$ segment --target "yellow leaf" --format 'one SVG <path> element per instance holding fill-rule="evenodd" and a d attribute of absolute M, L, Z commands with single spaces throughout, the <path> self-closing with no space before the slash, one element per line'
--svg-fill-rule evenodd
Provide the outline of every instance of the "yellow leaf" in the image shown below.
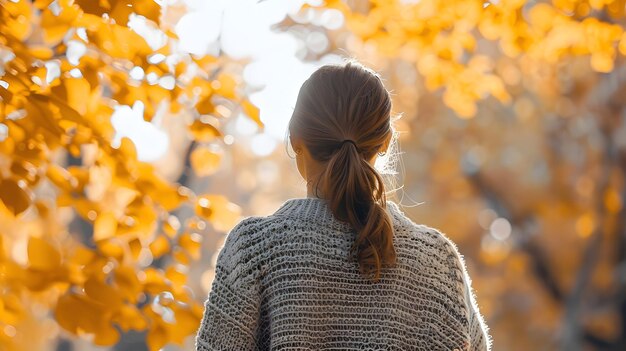
<path fill-rule="evenodd" d="M 41 25 L 43 29 L 43 37 L 46 43 L 51 44 L 56 44 L 64 38 L 75 20 L 80 16 L 80 9 L 76 5 L 60 2 L 59 6 L 61 9 L 57 16 L 50 8 L 47 8 L 43 11 L 41 19 Z"/>
<path fill-rule="evenodd" d="M 169 241 L 165 236 L 161 235 L 160 235 L 151 243 L 150 243 L 149 247 L 152 254 L 155 259 L 160 257 L 169 252 L 170 250 L 170 245 Z"/>
<path fill-rule="evenodd" d="M 206 176 L 210 175 L 214 173 L 218 170 L 220 163 L 221 159 L 221 155 L 205 147 L 198 147 L 191 153 L 190 160 L 193 169 L 198 176 Z"/>
<path fill-rule="evenodd" d="M 45 271 L 53 271 L 59 268 L 61 264 L 61 254 L 56 248 L 47 241 L 41 238 L 35 237 L 29 238 L 27 249 L 29 261 L 29 267 L 33 269 Z"/>
<path fill-rule="evenodd" d="M 95 29 L 88 28 L 88 34 L 91 42 L 98 46 L 102 51 L 113 57 L 127 59 L 131 60 L 138 56 L 146 56 L 152 53 L 152 50 L 143 37 L 138 34 L 129 28 L 115 23 L 105 23 L 99 18 L 100 25 Z"/>
<path fill-rule="evenodd" d="M 82 115 L 87 112 L 87 105 L 89 101 L 90 89 L 89 83 L 86 79 L 82 78 L 69 78 L 63 80 L 63 84 L 67 92 L 67 99 L 68 105 Z"/>
<path fill-rule="evenodd" d="M 67 192 L 72 192 L 78 185 L 78 181 L 69 171 L 62 167 L 56 164 L 49 164 L 46 170 L 46 175 L 49 180 L 59 188 Z"/>
<path fill-rule="evenodd" d="M 113 322 L 119 325 L 122 330 L 126 332 L 130 330 L 142 330 L 147 327 L 147 323 L 144 317 L 135 305 L 124 305 L 119 309 L 119 313 L 114 317 Z"/>
<path fill-rule="evenodd" d="M 173 307 L 175 314 L 174 316 L 176 323 L 170 324 L 164 324 L 168 331 L 168 335 L 171 341 L 172 342 L 181 345 L 188 335 L 193 334 L 197 328 L 198 323 L 200 322 L 200 318 L 192 313 L 189 309 L 177 307 Z"/>
<path fill-rule="evenodd" d="M 171 211 L 178 207 L 193 194 L 190 189 L 174 184 L 169 183 L 156 174 L 151 166 L 147 164 L 141 164 L 140 169 L 141 177 L 135 181 L 135 185 L 138 191 L 148 196 L 167 211 Z"/>
<path fill-rule="evenodd" d="M 173 257 L 175 261 L 182 265 L 187 266 L 191 263 L 189 254 L 183 249 L 180 247 L 175 247 L 173 251 L 172 257 Z"/>
<path fill-rule="evenodd" d="M 237 205 L 231 202 L 224 196 L 220 195 L 207 194 L 198 197 L 196 203 L 196 213 L 202 217 L 210 221 L 213 226 L 218 230 L 222 231 L 226 231 L 230 229 L 234 226 L 241 215 L 241 208 Z"/>
<path fill-rule="evenodd" d="M 104 311 L 104 307 L 87 298 L 86 296 L 80 295 L 69 294 L 60 297 L 55 308 L 55 317 L 60 326 L 76 335 L 79 329 L 86 332 L 91 333 L 97 330 L 100 325 L 100 320 Z"/>
<path fill-rule="evenodd" d="M 31 55 L 36 58 L 42 60 L 48 60 L 52 58 L 54 54 L 54 53 L 49 47 L 41 45 L 31 45 L 28 50 Z"/>
<path fill-rule="evenodd" d="M 168 340 L 167 333 L 164 327 L 162 321 L 161 323 L 157 322 L 152 324 L 152 327 L 148 331 L 146 337 L 146 342 L 150 351 L 156 351 L 160 350 L 167 344 Z"/>
<path fill-rule="evenodd" d="M 118 341 L 120 336 L 118 330 L 113 327 L 110 320 L 106 319 L 102 319 L 99 327 L 95 331 L 95 336 L 92 342 L 96 345 L 105 346 L 115 345 Z"/>
<path fill-rule="evenodd" d="M 200 258 L 202 240 L 202 236 L 197 233 L 183 233 L 180 237 L 178 242 L 179 246 L 185 250 L 190 257 L 196 260 Z"/>
<path fill-rule="evenodd" d="M 130 266 L 118 266 L 114 271 L 114 279 L 116 284 L 119 288 L 120 295 L 131 303 L 137 303 L 138 295 L 142 292 L 142 287 L 136 272 L 134 268 Z"/>
<path fill-rule="evenodd" d="M 179 230 L 181 226 L 180 220 L 176 216 L 172 215 L 169 215 L 167 219 L 163 223 L 163 229 L 166 235 L 171 238 L 175 237 Z"/>
<path fill-rule="evenodd" d="M 225 73 L 221 73 L 216 80 L 210 83 L 216 93 L 220 95 L 229 99 L 236 99 L 236 94 L 237 80 L 231 75 Z"/>
<path fill-rule="evenodd" d="M 251 119 L 255 122 L 256 122 L 260 129 L 264 129 L 264 123 L 261 121 L 260 116 L 260 112 L 259 108 L 252 104 L 249 100 L 245 99 L 241 102 L 241 104 L 245 114 Z"/>
<path fill-rule="evenodd" d="M 85 292 L 89 298 L 103 305 L 107 309 L 113 310 L 119 308 L 122 303 L 122 299 L 119 295 L 116 288 L 112 286 L 105 283 L 95 276 L 91 276 L 85 283 L 84 286 Z"/>
<path fill-rule="evenodd" d="M 195 212 L 200 216 L 206 219 L 208 219 L 212 218 L 213 214 L 212 204 L 209 198 L 208 198 L 204 196 L 200 196 L 197 200 L 196 203 Z"/>
<path fill-rule="evenodd" d="M 164 278 L 163 271 L 159 269 L 152 268 L 150 267 L 143 271 L 143 273 L 140 277 L 140 281 L 144 288 L 146 292 L 153 294 L 157 294 L 162 292 L 168 289 L 168 285 Z"/>
<path fill-rule="evenodd" d="M 141 252 L 143 248 L 143 246 L 139 238 L 134 238 L 128 242 L 129 249 L 133 260 L 138 260 L 141 254 Z"/>
<path fill-rule="evenodd" d="M 4 292 L 0 297 L 0 320 L 7 324 L 12 325 L 16 324 L 23 319 L 26 305 L 24 306 L 21 299 L 17 296 L 15 292 L 9 292 Z"/>
<path fill-rule="evenodd" d="M 176 287 L 182 287 L 187 281 L 187 273 L 180 270 L 175 266 L 171 266 L 166 269 L 165 273 L 165 277 Z"/>
<path fill-rule="evenodd" d="M 106 240 L 102 240 L 95 242 L 98 249 L 103 255 L 120 260 L 124 257 L 124 248 L 121 243 L 117 240 L 112 240 L 113 238 Z"/>
<path fill-rule="evenodd" d="M 195 119 L 193 123 L 189 126 L 189 130 L 192 135 L 196 141 L 203 142 L 213 141 L 216 137 L 220 137 L 222 134 L 215 126 L 209 123 L 205 123 L 199 119 Z"/>
<path fill-rule="evenodd" d="M 98 215 L 95 221 L 94 226 L 94 233 L 93 235 L 94 241 L 98 241 L 110 238 L 114 236 L 116 232 L 118 224 L 117 220 L 112 212 L 103 212 Z"/>
<path fill-rule="evenodd" d="M 29 37 L 32 31 L 32 11 L 30 2 L 24 1 L 3 1 L 1 6 L 3 11 L 6 11 L 6 14 L 3 14 L 0 24 L 0 29 L 2 33 L 16 37 L 17 40 L 24 41 Z"/>

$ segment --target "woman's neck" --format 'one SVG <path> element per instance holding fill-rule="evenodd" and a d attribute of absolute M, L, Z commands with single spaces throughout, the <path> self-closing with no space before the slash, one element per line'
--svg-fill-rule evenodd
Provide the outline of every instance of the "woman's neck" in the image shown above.
<path fill-rule="evenodd" d="M 307 183 L 307 197 L 310 198 L 323 198 L 323 196 L 321 196 L 319 189 L 316 195 L 314 188 L 314 184 L 309 183 L 308 185 Z"/>

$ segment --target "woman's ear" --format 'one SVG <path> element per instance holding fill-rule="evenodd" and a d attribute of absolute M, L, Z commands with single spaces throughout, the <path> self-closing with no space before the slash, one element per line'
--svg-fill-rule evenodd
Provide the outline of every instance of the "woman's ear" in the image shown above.
<path fill-rule="evenodd" d="M 296 154 L 300 154 L 302 150 L 303 146 L 303 143 L 301 139 L 299 138 L 290 136 L 289 139 L 292 148 Z"/>

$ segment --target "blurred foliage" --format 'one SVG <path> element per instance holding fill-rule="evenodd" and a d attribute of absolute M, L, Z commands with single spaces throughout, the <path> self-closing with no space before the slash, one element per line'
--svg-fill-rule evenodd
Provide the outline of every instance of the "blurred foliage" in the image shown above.
<path fill-rule="evenodd" d="M 142 102 L 145 108 L 144 120 L 149 122 L 158 114 L 180 115 L 181 123 L 187 123 L 192 142 L 188 162 L 199 176 L 211 175 L 221 156 L 208 146 L 221 141 L 220 123 L 239 108 L 262 127 L 258 111 L 243 94 L 239 76 L 228 72 L 228 57 L 195 57 L 175 51 L 177 38 L 172 28 L 180 11 L 168 11 L 152 0 L 70 1 L 20 1 L 0 0 L 0 219 L 0 345 L 2 350 L 39 350 L 58 333 L 57 324 L 67 332 L 92 341 L 96 345 L 114 345 L 123 331 L 145 331 L 149 348 L 156 351 L 169 343 L 179 343 L 197 330 L 203 309 L 201 299 L 193 297 L 187 283 L 188 264 L 200 257 L 201 233 L 208 223 L 223 231 L 237 220 L 241 210 L 219 194 L 195 195 L 189 188 L 162 178 L 153 165 L 139 160 L 133 143 L 127 137 L 115 144 L 111 117 L 116 107 Z M 163 42 L 155 47 L 127 25 L 135 21 Z M 197 213 L 183 221 L 175 212 L 186 205 Z"/>
<path fill-rule="evenodd" d="M 626 1 L 521 1 L 354 0 L 350 1 L 322 1 L 303 6 L 301 17 L 283 22 L 281 27 L 294 33 L 324 32 L 330 39 L 329 51 L 344 50 L 382 73 L 394 97 L 394 110 L 404 115 L 398 122 L 401 140 L 403 188 L 398 192 L 400 201 L 409 206 L 413 200 L 423 202 L 420 206 L 404 208 L 414 220 L 439 227 L 458 243 L 467 260 L 481 308 L 491 328 L 496 350 L 622 350 L 626 348 L 626 47 Z M 330 11 L 341 11 L 346 26 L 332 31 L 315 24 Z"/>
<path fill-rule="evenodd" d="M 322 1 L 321 7 L 340 9 L 346 19 L 346 27 L 366 44 L 375 47 L 379 53 L 390 58 L 398 57 L 415 63 L 428 88 L 432 90 L 444 88 L 443 99 L 459 116 L 468 118 L 476 115 L 476 101 L 492 96 L 507 104 L 511 99 L 505 87 L 506 78 L 497 73 L 494 61 L 494 51 L 482 49 L 480 38 L 498 42 L 498 51 L 510 58 L 528 56 L 553 65 L 569 55 L 589 55 L 592 68 L 598 72 L 611 72 L 618 52 L 626 56 L 626 34 L 623 27 L 615 22 L 624 18 L 626 10 L 624 0 L 594 0 L 590 1 L 556 0 L 551 2 L 516 0 L 485 1 L 481 0 L 438 0 L 416 1 L 388 0 L 373 1 L 349 1 L 356 6 L 351 7 L 342 0 Z"/>

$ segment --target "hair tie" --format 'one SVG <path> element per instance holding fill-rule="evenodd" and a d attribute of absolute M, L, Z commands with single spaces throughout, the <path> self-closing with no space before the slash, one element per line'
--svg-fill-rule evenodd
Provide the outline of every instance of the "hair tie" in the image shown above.
<path fill-rule="evenodd" d="M 341 142 L 341 146 L 346 143 L 346 142 L 351 143 L 358 149 L 358 146 L 355 141 L 354 141 L 350 139 L 345 139 Z"/>

